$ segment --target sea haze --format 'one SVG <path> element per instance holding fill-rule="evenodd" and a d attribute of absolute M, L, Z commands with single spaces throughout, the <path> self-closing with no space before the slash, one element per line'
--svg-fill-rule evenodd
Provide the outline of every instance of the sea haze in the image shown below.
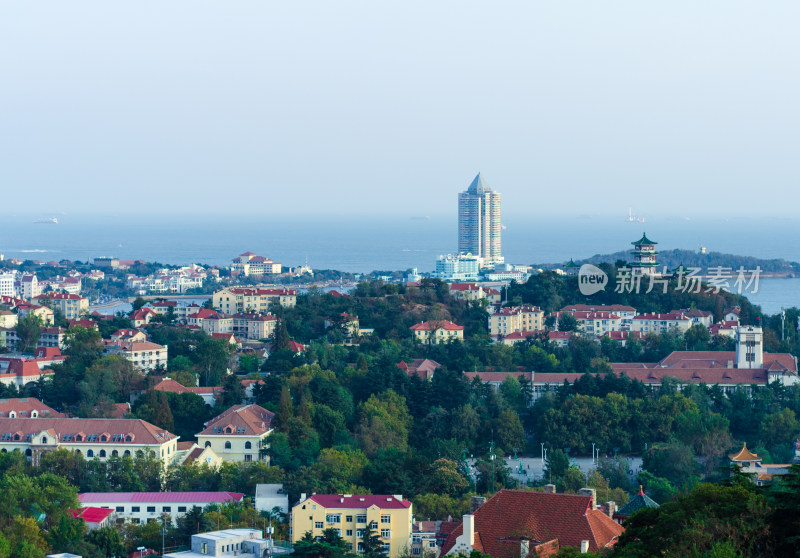
<path fill-rule="evenodd" d="M 307 261 L 312 268 L 363 272 L 417 268 L 421 271 L 433 271 L 437 255 L 456 252 L 456 215 L 334 216 L 283 215 L 252 216 L 176 215 L 46 215 L 59 218 L 59 225 L 34 223 L 41 215 L 0 215 L 4 224 L 0 233 L 0 252 L 8 258 L 51 260 L 69 259 L 82 261 L 103 255 L 173 264 L 199 263 L 225 265 L 235 256 L 247 250 L 269 257 L 288 266 L 297 266 Z M 555 263 L 628 249 L 644 232 L 663 249 L 698 249 L 702 245 L 710 251 L 800 261 L 800 243 L 786 241 L 796 234 L 800 221 L 795 219 L 740 218 L 736 220 L 668 217 L 649 219 L 646 223 L 628 222 L 622 218 L 578 216 L 549 217 L 508 214 L 504 217 L 503 250 L 506 261 L 513 263 Z"/>

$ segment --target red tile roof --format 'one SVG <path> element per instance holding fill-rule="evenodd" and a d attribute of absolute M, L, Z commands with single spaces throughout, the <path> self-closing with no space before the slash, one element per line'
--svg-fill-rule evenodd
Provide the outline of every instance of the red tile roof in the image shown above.
<path fill-rule="evenodd" d="M 635 313 L 636 309 L 629 306 L 616 304 L 610 305 L 596 305 L 575 304 L 566 306 L 561 309 L 562 312 L 613 312 L 611 313 L 624 312 L 628 313 L 632 312 Z"/>
<path fill-rule="evenodd" d="M 199 435 L 253 436 L 263 434 L 272 429 L 273 413 L 257 405 L 236 405 L 206 423 L 206 427 Z"/>
<path fill-rule="evenodd" d="M 546 543 L 557 539 L 560 547 L 569 546 L 579 548 L 583 540 L 589 540 L 589 550 L 593 551 L 612 546 L 624 528 L 599 510 L 592 509 L 592 497 L 581 495 L 559 494 L 513 490 L 501 490 L 474 512 L 476 546 L 480 544 L 482 552 L 498 557 L 518 555 L 522 538 L 538 544 Z M 442 548 L 442 555 L 446 554 L 454 545 L 458 536 L 462 534 L 462 524 L 452 531 Z"/>
<path fill-rule="evenodd" d="M 279 296 L 296 296 L 296 289 L 272 289 L 256 288 L 232 287 L 227 290 L 233 294 L 239 294 L 247 296 L 258 296 L 262 295 Z"/>
<path fill-rule="evenodd" d="M 0 399 L 0 417 L 8 417 L 11 412 L 15 412 L 18 418 L 30 418 L 35 410 L 40 417 L 62 418 L 67 416 L 56 411 L 35 398 L 10 398 L 8 399 Z"/>
<path fill-rule="evenodd" d="M 355 494 L 351 495 L 339 494 L 316 494 L 306 498 L 328 509 L 366 509 L 372 506 L 376 506 L 382 509 L 407 509 L 411 506 L 411 502 L 407 500 L 399 499 L 392 495 L 363 495 Z"/>
<path fill-rule="evenodd" d="M 107 508 L 84 507 L 78 510 L 69 510 L 69 512 L 73 517 L 82 519 L 87 523 L 100 524 L 115 511 Z"/>
<path fill-rule="evenodd" d="M 78 443 L 93 443 L 108 444 L 109 441 L 101 442 L 99 437 L 105 434 L 110 439 L 117 435 L 132 437 L 129 442 L 120 441 L 116 443 L 151 444 L 162 444 L 177 437 L 173 434 L 141 419 L 91 419 L 42 417 L 44 418 L 0 418 L 0 433 L 18 433 L 23 437 L 28 434 L 37 434 L 45 430 L 52 430 L 59 440 L 65 435 L 75 435 L 80 434 L 84 436 L 98 435 L 98 439 L 89 441 L 88 438 Z M 70 443 L 76 442 L 73 437 Z"/>
<path fill-rule="evenodd" d="M 432 320 L 432 321 L 417 323 L 409 328 L 413 331 L 434 331 L 440 329 L 455 331 L 463 331 L 464 327 L 447 320 Z"/>

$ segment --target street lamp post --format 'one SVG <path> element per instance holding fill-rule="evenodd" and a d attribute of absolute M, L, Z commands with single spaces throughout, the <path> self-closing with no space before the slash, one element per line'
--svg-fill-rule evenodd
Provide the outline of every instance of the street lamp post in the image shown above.
<path fill-rule="evenodd" d="M 595 445 L 596 445 L 593 441 L 592 446 L 592 464 L 594 465 L 596 464 L 595 459 Z"/>

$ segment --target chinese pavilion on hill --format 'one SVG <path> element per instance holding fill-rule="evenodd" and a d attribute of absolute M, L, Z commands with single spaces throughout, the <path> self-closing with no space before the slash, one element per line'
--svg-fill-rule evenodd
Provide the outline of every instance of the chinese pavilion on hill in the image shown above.
<path fill-rule="evenodd" d="M 656 242 L 649 240 L 644 233 L 641 239 L 632 243 L 634 247 L 633 253 L 633 262 L 630 264 L 634 275 L 657 275 L 657 268 L 656 257 L 658 253 L 655 250 Z"/>

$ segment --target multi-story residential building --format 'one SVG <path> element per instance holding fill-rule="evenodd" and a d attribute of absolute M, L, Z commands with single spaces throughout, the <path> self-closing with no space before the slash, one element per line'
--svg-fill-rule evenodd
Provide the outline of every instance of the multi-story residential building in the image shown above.
<path fill-rule="evenodd" d="M 15 281 L 15 287 L 18 297 L 29 301 L 40 295 L 42 293 L 42 289 L 35 274 L 25 274 L 27 275 L 17 274 Z"/>
<path fill-rule="evenodd" d="M 280 274 L 282 270 L 281 264 L 264 257 L 255 254 L 251 252 L 246 252 L 234 259 L 231 268 L 232 275 L 253 276 L 257 276 L 275 274 Z"/>
<path fill-rule="evenodd" d="M 437 525 L 442 521 L 414 521 L 412 528 L 412 536 L 410 552 L 411 556 L 438 556 L 439 550 L 437 543 Z"/>
<path fill-rule="evenodd" d="M 296 290 L 283 288 L 267 288 L 229 287 L 216 292 L 212 296 L 212 304 L 215 309 L 226 314 L 249 313 L 268 313 L 272 304 L 279 304 L 284 307 L 294 307 L 296 303 Z"/>
<path fill-rule="evenodd" d="M 622 320 L 618 315 L 608 312 L 588 312 L 577 311 L 567 313 L 574 317 L 578 324 L 580 332 L 589 335 L 600 337 L 611 331 L 620 331 Z M 553 315 L 556 320 L 556 326 L 561 316 L 565 314 L 564 312 L 554 312 Z"/>
<path fill-rule="evenodd" d="M 108 347 L 107 350 L 110 354 L 118 354 L 131 362 L 137 367 L 142 370 L 153 370 L 157 368 L 166 369 L 168 357 L 168 347 L 147 341 L 122 341 Z"/>
<path fill-rule="evenodd" d="M 55 348 L 62 349 L 65 347 L 66 335 L 66 330 L 62 328 L 49 326 L 40 328 L 40 335 L 36 345 L 39 348 Z M 14 328 L 0 328 L 0 345 L 5 345 L 8 349 L 22 352 L 25 348 L 20 346 L 18 334 Z"/>
<path fill-rule="evenodd" d="M 273 413 L 257 405 L 235 405 L 205 424 L 205 429 L 197 435 L 198 445 L 205 448 L 210 448 L 223 460 L 236 462 L 269 461 L 264 451 L 266 447 L 266 439 L 273 430 Z"/>
<path fill-rule="evenodd" d="M 231 316 L 212 310 L 205 308 L 201 308 L 195 313 L 186 317 L 186 324 L 193 326 L 197 326 L 207 333 L 211 334 L 216 333 L 233 333 L 233 319 Z"/>
<path fill-rule="evenodd" d="M 39 317 L 43 325 L 53 325 L 54 321 L 54 312 L 46 306 L 28 303 L 23 303 L 16 306 L 15 308 L 20 318 L 32 315 Z"/>
<path fill-rule="evenodd" d="M 723 310 L 723 320 L 730 322 L 739 322 L 740 318 L 741 308 L 738 306 L 733 306 Z"/>
<path fill-rule="evenodd" d="M 502 263 L 501 238 L 502 227 L 501 218 L 501 194 L 492 190 L 484 181 L 479 172 L 466 191 L 459 194 L 458 199 L 458 253 L 463 254 L 471 254 L 478 257 L 485 264 Z"/>
<path fill-rule="evenodd" d="M 5 328 L 11 328 L 15 327 L 18 321 L 18 315 L 8 310 L 0 310 L 0 327 Z"/>
<path fill-rule="evenodd" d="M 462 254 L 454 256 L 449 254 L 439 256 L 436 263 L 435 277 L 439 278 L 445 281 L 478 281 L 480 274 L 480 258 L 471 254 Z"/>
<path fill-rule="evenodd" d="M 411 330 L 418 341 L 424 344 L 434 344 L 447 343 L 453 341 L 463 341 L 464 327 L 457 325 L 450 321 L 444 320 L 432 320 L 434 321 L 423 322 L 411 326 Z"/>
<path fill-rule="evenodd" d="M 262 533 L 259 529 L 237 528 L 191 535 L 191 550 L 163 554 L 165 558 L 203 558 L 207 557 L 218 558 L 261 558 L 290 552 L 289 550 L 277 547 L 274 541 L 261 538 Z"/>
<path fill-rule="evenodd" d="M 617 315 L 620 319 L 620 325 L 622 329 L 630 329 L 633 319 L 637 314 L 636 308 L 620 304 L 604 305 L 572 304 L 564 307 L 559 311 L 564 312 L 605 312 Z"/>
<path fill-rule="evenodd" d="M 515 332 L 535 332 L 544 330 L 544 313 L 539 307 L 531 306 L 520 306 L 516 307 L 511 307 L 501 308 L 489 315 L 489 331 L 491 336 L 496 337 L 503 337 Z"/>
<path fill-rule="evenodd" d="M 94 258 L 93 262 L 95 266 L 100 267 L 109 267 L 113 269 L 116 269 L 120 267 L 120 259 L 113 257 L 107 257 L 98 257 Z"/>
<path fill-rule="evenodd" d="M 714 336 L 718 335 L 731 338 L 735 338 L 739 323 L 738 321 L 723 321 L 712 325 L 708 328 L 711 335 Z"/>
<path fill-rule="evenodd" d="M 336 529 L 344 541 L 352 546 L 353 553 L 363 551 L 361 540 L 364 531 L 369 524 L 373 533 L 379 536 L 383 544 L 383 549 L 389 558 L 397 558 L 402 552 L 408 552 L 411 546 L 412 512 L 412 503 L 398 495 L 316 494 L 309 497 L 302 494 L 299 502 L 292 508 L 291 521 L 291 534 L 293 542 L 298 542 L 308 531 L 314 536 L 321 536 L 324 530 L 330 528 Z"/>
<path fill-rule="evenodd" d="M 233 315 L 233 334 L 238 337 L 255 340 L 262 339 L 268 339 L 273 335 L 277 322 L 277 317 L 271 314 L 251 313 L 238 313 Z"/>
<path fill-rule="evenodd" d="M 36 297 L 34 301 L 40 304 L 59 310 L 66 320 L 71 320 L 79 319 L 83 314 L 88 313 L 89 304 L 88 299 L 76 294 L 49 292 Z"/>
<path fill-rule="evenodd" d="M 10 273 L 2 273 L 0 276 L 0 296 L 14 297 L 16 293 L 14 286 L 15 282 L 14 274 Z"/>
<path fill-rule="evenodd" d="M 43 417 L 35 418 L 21 418 L 0 418 L 0 452 L 19 451 L 31 458 L 34 464 L 38 464 L 39 456 L 43 453 L 60 448 L 64 448 L 88 459 L 98 458 L 102 461 L 112 456 L 129 457 L 149 455 L 162 459 L 166 465 L 177 450 L 177 436 L 145 421 L 137 419 L 84 419 Z"/>
<path fill-rule="evenodd" d="M 114 519 L 128 521 L 135 524 L 146 523 L 150 521 L 159 521 L 168 516 L 174 525 L 177 519 L 195 508 L 203 509 L 210 504 L 222 504 L 232 502 L 241 502 L 245 494 L 232 492 L 90 492 L 78 494 L 78 499 L 81 505 L 114 510 Z"/>
<path fill-rule="evenodd" d="M 698 325 L 709 329 L 713 323 L 713 312 L 694 309 L 683 309 L 681 310 L 674 310 L 670 312 L 675 314 L 680 313 L 691 320 L 691 325 L 693 326 Z"/>
<path fill-rule="evenodd" d="M 449 286 L 449 291 L 452 297 L 458 300 L 471 301 L 478 301 L 486 298 L 486 293 L 484 289 L 481 285 L 473 283 L 451 283 Z"/>
<path fill-rule="evenodd" d="M 680 312 L 675 312 L 664 314 L 643 314 L 635 316 L 632 321 L 631 331 L 639 331 L 647 334 L 651 333 L 660 334 L 671 331 L 679 333 L 684 333 L 692 324 L 692 320 Z"/>

